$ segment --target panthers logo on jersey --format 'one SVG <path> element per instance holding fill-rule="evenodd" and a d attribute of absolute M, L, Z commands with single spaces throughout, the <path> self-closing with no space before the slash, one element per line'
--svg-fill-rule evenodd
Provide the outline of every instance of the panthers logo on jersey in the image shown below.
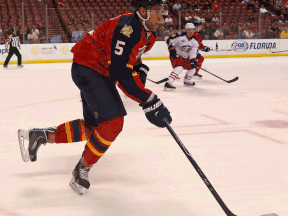
<path fill-rule="evenodd" d="M 181 46 L 181 50 L 185 52 L 189 53 L 189 51 L 193 48 L 191 46 L 187 45 L 183 46 Z"/>
<path fill-rule="evenodd" d="M 126 36 L 130 38 L 130 36 L 133 32 L 133 30 L 131 26 L 127 26 L 126 23 L 122 29 L 121 28 L 121 33 Z"/>

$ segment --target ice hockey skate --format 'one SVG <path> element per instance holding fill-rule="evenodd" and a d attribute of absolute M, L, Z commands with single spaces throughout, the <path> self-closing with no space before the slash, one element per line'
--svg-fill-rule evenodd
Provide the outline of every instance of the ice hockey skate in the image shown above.
<path fill-rule="evenodd" d="M 201 79 L 202 77 L 202 75 L 197 72 L 193 75 L 193 78 L 197 78 Z"/>
<path fill-rule="evenodd" d="M 175 88 L 177 87 L 175 87 L 171 84 L 168 82 L 166 82 L 164 86 L 164 91 L 169 91 L 177 89 Z"/>
<path fill-rule="evenodd" d="M 31 161 L 33 162 L 37 160 L 37 152 L 40 146 L 43 144 L 45 145 L 48 141 L 48 133 L 54 133 L 57 129 L 53 127 L 48 127 L 50 128 L 32 128 L 27 131 L 28 130 L 19 129 L 18 132 L 18 140 L 22 158 L 24 162 L 28 162 Z M 26 150 L 25 146 L 24 141 L 28 139 L 28 146 Z"/>
<path fill-rule="evenodd" d="M 189 77 L 185 76 L 184 81 L 184 85 L 187 86 L 194 86 L 195 84 L 196 83 L 191 80 L 192 78 L 193 77 Z"/>
<path fill-rule="evenodd" d="M 74 169 L 72 173 L 72 177 L 73 176 L 70 182 L 70 185 L 73 190 L 79 194 L 82 195 L 84 194 L 86 189 L 89 189 L 90 185 L 89 181 L 88 176 L 90 170 L 91 169 L 82 164 L 81 160 L 80 160 Z"/>
<path fill-rule="evenodd" d="M 19 68 L 25 67 L 22 65 L 17 65 L 18 69 Z"/>

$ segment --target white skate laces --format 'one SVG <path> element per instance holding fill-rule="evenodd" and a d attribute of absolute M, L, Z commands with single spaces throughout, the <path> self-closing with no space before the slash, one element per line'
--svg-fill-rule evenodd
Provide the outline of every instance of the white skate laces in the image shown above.
<path fill-rule="evenodd" d="M 89 171 L 90 169 L 86 167 L 83 165 L 85 167 L 80 167 L 79 170 L 79 175 L 81 179 L 84 179 L 88 181 L 89 175 L 88 177 Z"/>

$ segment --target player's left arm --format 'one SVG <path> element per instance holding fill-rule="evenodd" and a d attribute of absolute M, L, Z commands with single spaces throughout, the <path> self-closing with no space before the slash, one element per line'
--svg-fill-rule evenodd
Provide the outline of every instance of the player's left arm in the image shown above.
<path fill-rule="evenodd" d="M 145 85 L 146 84 L 146 80 L 149 70 L 150 70 L 148 66 L 144 64 L 143 63 L 141 59 L 142 54 L 140 55 L 139 56 L 137 60 L 136 58 L 136 62 L 133 68 L 134 71 L 136 71 L 141 81 L 141 83 Z M 154 32 L 150 35 L 149 40 L 147 46 L 144 52 L 145 53 L 149 51 L 153 46 L 156 40 L 156 33 Z"/>

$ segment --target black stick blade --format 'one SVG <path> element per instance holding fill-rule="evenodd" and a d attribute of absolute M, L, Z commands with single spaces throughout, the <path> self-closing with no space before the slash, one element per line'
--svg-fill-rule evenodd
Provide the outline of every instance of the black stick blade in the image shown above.
<path fill-rule="evenodd" d="M 226 82 L 228 83 L 231 83 L 236 81 L 240 78 L 238 76 L 233 79 Z"/>

